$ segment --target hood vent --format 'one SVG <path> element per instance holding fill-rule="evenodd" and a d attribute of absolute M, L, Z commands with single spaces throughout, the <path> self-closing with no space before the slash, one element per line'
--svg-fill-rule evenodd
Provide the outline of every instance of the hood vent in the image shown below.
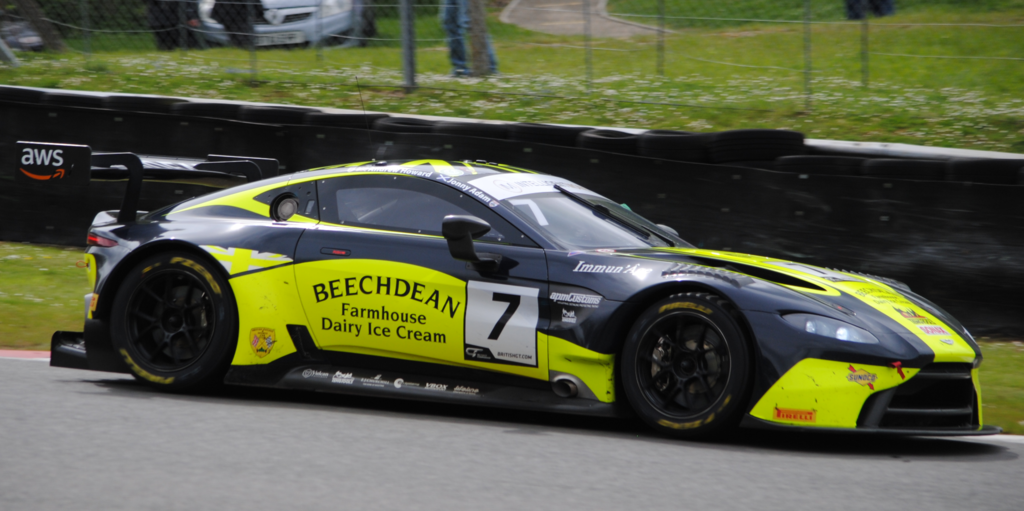
<path fill-rule="evenodd" d="M 826 292 L 825 288 L 799 278 L 771 270 L 745 264 L 695 256 L 689 257 L 699 264 L 723 269 L 748 275 L 757 278 L 783 285 L 796 287 L 818 291 Z"/>

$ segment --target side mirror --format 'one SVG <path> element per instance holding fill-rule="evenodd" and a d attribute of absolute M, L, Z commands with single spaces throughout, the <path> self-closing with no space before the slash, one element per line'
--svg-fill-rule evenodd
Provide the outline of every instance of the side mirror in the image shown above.
<path fill-rule="evenodd" d="M 477 217 L 466 215 L 447 215 L 442 222 L 442 234 L 447 241 L 450 252 L 453 258 L 471 263 L 478 268 L 491 269 L 496 268 L 501 260 L 501 256 L 497 254 L 476 253 L 473 240 L 486 234 L 491 228 L 487 222 Z"/>

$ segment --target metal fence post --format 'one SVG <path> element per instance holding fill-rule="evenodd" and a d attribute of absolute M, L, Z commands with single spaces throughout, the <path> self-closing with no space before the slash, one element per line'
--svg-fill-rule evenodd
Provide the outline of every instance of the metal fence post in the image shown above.
<path fill-rule="evenodd" d="M 83 27 L 81 31 L 84 45 L 84 49 L 87 59 L 91 54 L 91 40 L 90 19 L 88 9 L 88 0 L 80 0 L 79 4 L 82 27 Z"/>
<path fill-rule="evenodd" d="M 415 39 L 415 21 L 413 0 L 400 0 L 400 18 L 402 38 L 402 56 L 405 93 L 409 93 L 413 92 L 416 86 Z"/>
<path fill-rule="evenodd" d="M 251 32 L 247 34 L 243 34 L 248 43 L 250 56 L 251 80 L 252 84 L 256 84 L 258 80 L 257 62 L 257 58 L 255 50 L 256 45 L 255 22 L 255 7 L 254 0 L 246 1 L 248 22 L 245 29 Z"/>
<path fill-rule="evenodd" d="M 868 4 L 868 0 L 860 0 L 862 16 L 861 31 L 861 56 L 862 86 L 866 88 L 869 84 L 869 22 L 867 14 Z"/>
<path fill-rule="evenodd" d="M 185 1 L 179 1 L 177 4 L 178 30 L 178 37 L 179 43 L 182 53 L 187 53 L 188 43 L 188 38 L 186 9 L 186 5 Z"/>
<path fill-rule="evenodd" d="M 317 62 L 323 62 L 323 45 L 324 41 L 322 23 L 322 8 L 323 0 L 319 0 L 317 8 L 316 19 L 317 20 L 316 27 L 316 35 L 317 39 L 316 46 L 316 58 Z"/>
<path fill-rule="evenodd" d="M 591 27 L 590 0 L 582 0 L 584 23 L 585 59 L 586 89 L 588 94 L 592 92 L 592 60 L 591 37 Z"/>
<path fill-rule="evenodd" d="M 657 63 L 656 65 L 658 76 L 664 76 L 665 28 L 665 0 L 658 0 L 658 6 L 659 28 L 657 44 Z"/>
<path fill-rule="evenodd" d="M 811 82 L 812 64 L 812 59 L 811 52 L 812 48 L 811 37 L 811 21 L 812 15 L 811 4 L 811 0 L 805 0 L 804 4 L 804 54 L 805 58 L 804 73 L 805 105 L 805 110 L 810 111 L 812 107 L 812 86 Z"/>

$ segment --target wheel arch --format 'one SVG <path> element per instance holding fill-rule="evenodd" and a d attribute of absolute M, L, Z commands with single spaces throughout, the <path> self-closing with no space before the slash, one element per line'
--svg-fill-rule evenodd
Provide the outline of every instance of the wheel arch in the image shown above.
<path fill-rule="evenodd" d="M 228 282 L 230 277 L 223 267 L 206 252 L 194 244 L 180 240 L 159 240 L 144 244 L 131 252 L 117 264 L 112 272 L 104 282 L 98 299 L 96 309 L 93 314 L 93 319 L 109 320 L 113 303 L 124 279 L 130 270 L 141 261 L 155 254 L 172 250 L 191 253 L 211 266 Z"/>

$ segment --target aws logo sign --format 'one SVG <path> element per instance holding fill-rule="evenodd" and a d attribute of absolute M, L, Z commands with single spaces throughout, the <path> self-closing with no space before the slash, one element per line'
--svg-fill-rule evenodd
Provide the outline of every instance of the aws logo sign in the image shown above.
<path fill-rule="evenodd" d="M 43 182 L 56 183 L 79 182 L 88 182 L 89 176 L 91 149 L 87 146 L 41 143 L 19 142 L 18 147 L 19 158 L 16 176 L 19 181 L 36 183 Z"/>

